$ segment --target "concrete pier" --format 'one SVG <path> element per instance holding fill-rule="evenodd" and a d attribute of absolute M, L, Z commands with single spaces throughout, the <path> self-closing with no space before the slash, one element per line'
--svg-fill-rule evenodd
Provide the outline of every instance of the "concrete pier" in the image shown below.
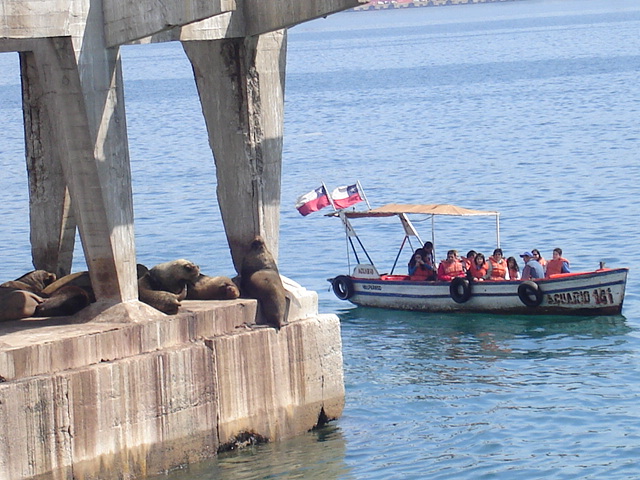
<path fill-rule="evenodd" d="M 287 27 L 363 4 L 365 0 L 135 0 L 0 0 L 0 52 L 18 52 L 20 56 L 33 266 L 62 276 L 71 272 L 76 228 L 97 302 L 70 318 L 28 319 L 0 324 L 0 480 L 128 478 L 162 471 L 217 454 L 218 449 L 247 434 L 274 441 L 300 433 L 341 414 L 344 395 L 339 324 L 336 316 L 318 314 L 316 294 L 287 281 L 292 300 L 287 325 L 278 332 L 272 328 L 247 328 L 260 316 L 254 300 L 184 303 L 178 315 L 169 317 L 138 301 L 132 195 L 120 45 L 180 40 L 193 68 L 216 167 L 218 200 L 233 262 L 236 270 L 255 235 L 261 235 L 276 260 L 278 255 L 280 191 Z"/>
<path fill-rule="evenodd" d="M 335 315 L 319 315 L 316 309 L 317 295 L 298 286 L 292 289 L 298 300 L 291 311 L 290 324 L 277 331 L 272 328 L 248 328 L 246 323 L 254 323 L 257 302 L 247 299 L 224 301 L 185 301 L 178 316 L 166 316 L 143 304 L 127 315 L 139 320 L 123 322 L 122 304 L 107 310 L 87 321 L 83 312 L 71 318 L 41 319 L 0 323 L 0 480 L 14 480 L 38 478 L 76 480 L 103 478 L 129 479 L 162 472 L 217 455 L 218 450 L 250 435 L 271 441 L 298 435 L 327 420 L 338 418 L 343 409 L 344 393 L 339 320 Z"/>

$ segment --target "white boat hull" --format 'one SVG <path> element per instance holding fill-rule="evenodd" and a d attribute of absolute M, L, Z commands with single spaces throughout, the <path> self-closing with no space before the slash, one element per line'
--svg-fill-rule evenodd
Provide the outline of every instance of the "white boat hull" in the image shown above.
<path fill-rule="evenodd" d="M 604 269 L 585 273 L 561 275 L 554 278 L 537 280 L 533 286 L 538 290 L 531 301 L 527 299 L 522 288 L 522 281 L 487 281 L 470 283 L 470 295 L 468 299 L 458 298 L 454 300 L 450 282 L 437 281 L 433 282 L 413 281 L 404 276 L 380 276 L 376 278 L 360 278 L 352 276 L 340 276 L 332 280 L 336 295 L 357 305 L 395 309 L 434 312 L 477 312 L 503 314 L 528 314 L 545 315 L 550 314 L 573 315 L 613 315 L 621 313 L 628 271 L 627 267 L 617 269 Z M 336 290 L 336 279 L 341 279 L 348 287 L 346 292 L 342 289 Z"/>

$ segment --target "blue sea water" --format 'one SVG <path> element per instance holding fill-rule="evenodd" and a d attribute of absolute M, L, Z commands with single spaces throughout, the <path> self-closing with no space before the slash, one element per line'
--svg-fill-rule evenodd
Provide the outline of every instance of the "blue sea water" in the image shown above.
<path fill-rule="evenodd" d="M 511 479 L 640 478 L 640 285 L 634 263 L 640 243 L 640 3 L 635 0 L 522 0 L 475 5 L 337 14 L 289 29 L 282 193 L 280 270 L 319 295 L 320 311 L 337 313 L 341 319 L 346 389 L 344 416 L 323 429 L 289 441 L 253 447 L 162 476 L 171 480 L 256 479 Z M 316 213 L 302 218 L 293 207 L 297 197 L 325 182 L 330 188 L 360 181 L 372 207 L 390 203 L 446 203 L 501 212 L 501 244 L 508 256 L 538 247 L 547 258 L 560 245 L 576 270 L 594 269 L 599 262 L 631 268 L 622 316 L 585 318 L 442 315 L 355 308 L 329 293 L 327 278 L 347 272 L 346 243 L 339 221 Z M 178 44 L 127 46 L 122 51 L 133 181 L 138 261 L 149 265 L 180 257 L 193 259 L 209 274 L 233 274 L 215 194 L 215 171 L 189 63 Z M 13 279 L 30 269 L 27 195 L 17 54 L 0 54 L 0 146 L 2 230 L 0 278 Z M 492 221 L 437 220 L 436 245 L 439 258 L 448 249 L 489 251 L 496 245 Z M 381 271 L 391 267 L 403 234 L 393 222 L 354 224 Z M 429 237 L 429 222 L 416 223 L 423 237 Z"/>

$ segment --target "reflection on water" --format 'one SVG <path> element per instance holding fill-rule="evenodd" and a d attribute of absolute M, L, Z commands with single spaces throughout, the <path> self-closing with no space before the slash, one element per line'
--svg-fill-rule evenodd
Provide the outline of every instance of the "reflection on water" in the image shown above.
<path fill-rule="evenodd" d="M 184 470 L 167 475 L 147 478 L 174 480 L 234 480 L 240 478 L 244 480 L 285 478 L 290 479 L 328 480 L 353 478 L 345 461 L 345 440 L 340 429 L 333 424 L 289 440 L 253 446 L 237 451 L 222 453 L 216 459 L 189 466 Z"/>
<path fill-rule="evenodd" d="M 432 314 L 417 312 L 398 312 L 390 310 L 359 307 L 340 312 L 342 323 L 355 333 L 348 333 L 350 343 L 353 336 L 364 342 L 377 343 L 376 335 L 386 343 L 394 336 L 403 352 L 403 357 L 415 360 L 432 362 L 437 359 L 494 361 L 501 360 L 567 358 L 577 355 L 586 356 L 619 355 L 623 352 L 621 348 L 626 341 L 624 336 L 633 330 L 627 324 L 624 316 L 577 317 L 573 316 L 495 316 L 487 314 Z"/>

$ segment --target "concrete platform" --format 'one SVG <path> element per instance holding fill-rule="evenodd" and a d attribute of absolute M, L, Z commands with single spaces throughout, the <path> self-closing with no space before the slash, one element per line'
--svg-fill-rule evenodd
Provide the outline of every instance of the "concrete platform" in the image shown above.
<path fill-rule="evenodd" d="M 100 311 L 99 305 L 68 318 L 33 319 L 0 323 L 0 480 L 40 478 L 63 479 L 130 478 L 157 473 L 212 456 L 246 434 L 272 441 L 304 433 L 323 421 L 339 417 L 345 404 L 339 319 L 334 315 L 317 314 L 317 294 L 291 284 L 286 287 L 296 295 L 290 311 L 290 323 L 278 331 L 269 327 L 254 327 L 258 307 L 255 300 L 243 299 L 228 301 L 184 301 L 179 314 L 169 317 L 140 302 L 130 302 Z"/>

